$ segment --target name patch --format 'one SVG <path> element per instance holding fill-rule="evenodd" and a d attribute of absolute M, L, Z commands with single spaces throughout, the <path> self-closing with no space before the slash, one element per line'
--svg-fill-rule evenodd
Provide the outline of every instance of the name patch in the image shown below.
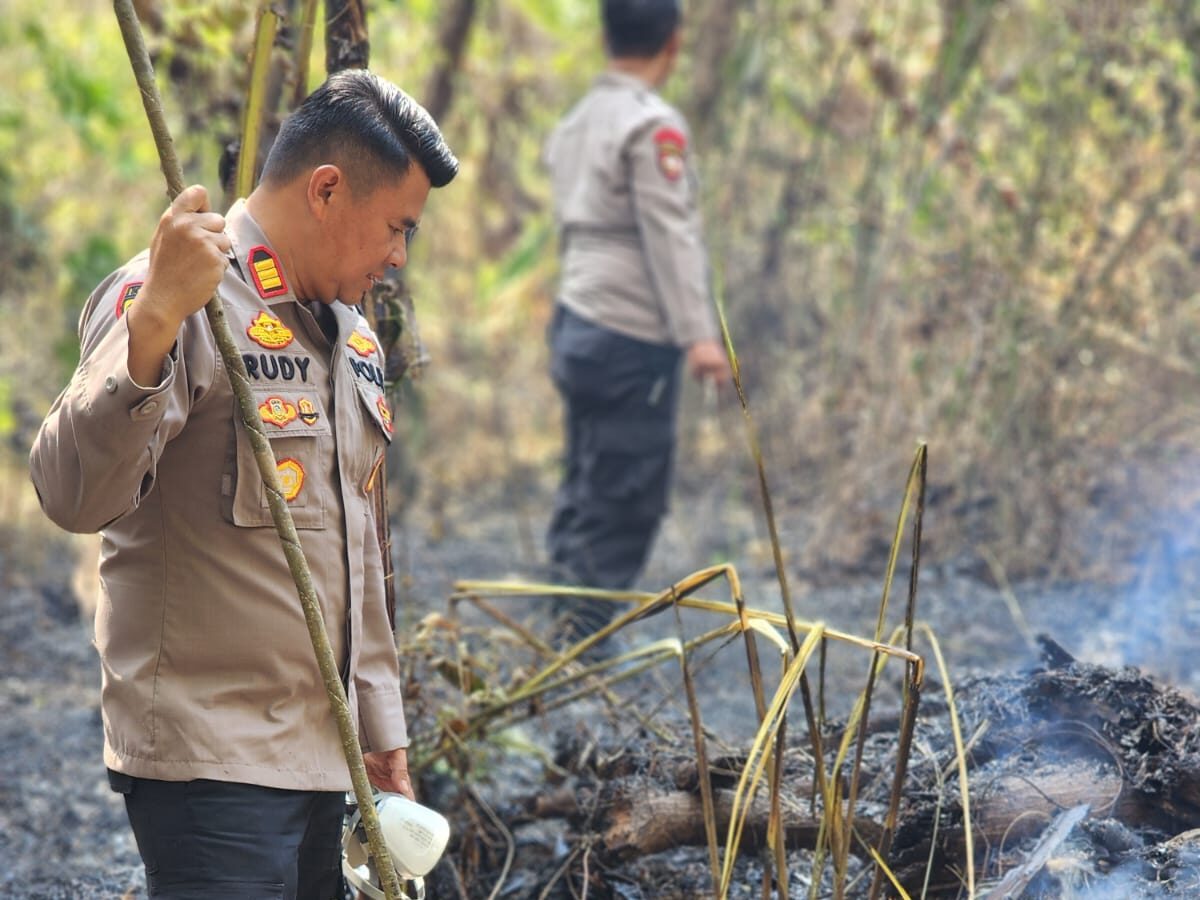
<path fill-rule="evenodd" d="M 307 372 L 312 359 L 305 357 L 296 357 L 263 353 L 255 354 L 246 353 L 242 355 L 248 376 L 253 379 L 293 381 L 298 377 L 301 382 L 307 383 Z"/>
<path fill-rule="evenodd" d="M 370 362 L 349 358 L 350 364 L 357 377 L 364 379 L 373 383 L 382 389 L 384 386 L 384 374 L 382 369 L 378 366 Z"/>

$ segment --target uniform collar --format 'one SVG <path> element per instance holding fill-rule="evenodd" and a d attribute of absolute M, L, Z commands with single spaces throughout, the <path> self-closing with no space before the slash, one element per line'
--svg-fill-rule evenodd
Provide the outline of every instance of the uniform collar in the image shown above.
<path fill-rule="evenodd" d="M 599 73 L 594 82 L 595 86 L 618 87 L 638 91 L 654 92 L 653 86 L 640 78 L 629 73 L 609 69 Z"/>
<path fill-rule="evenodd" d="M 278 256 L 270 246 L 261 228 L 246 209 L 244 200 L 238 199 L 226 214 L 226 231 L 229 235 L 237 263 L 245 281 L 269 305 L 287 302 L 300 302 L 292 290 L 291 282 Z M 337 341 L 343 341 L 365 321 L 361 311 L 355 306 L 336 301 L 328 305 L 337 323 Z M 278 285 L 271 278 L 272 266 L 279 279 Z M 254 260 L 257 256 L 259 277 L 256 277 Z"/>
<path fill-rule="evenodd" d="M 338 325 L 338 341 L 345 341 L 353 331 L 357 329 L 364 318 L 357 307 L 349 306 L 340 301 L 335 301 L 327 306 L 333 311 Z"/>
<path fill-rule="evenodd" d="M 237 265 L 246 283 L 269 305 L 285 302 L 296 302 L 290 277 L 284 270 L 281 258 L 271 247 L 261 228 L 245 208 L 245 201 L 241 198 L 235 202 L 226 215 L 226 232 L 230 238 Z"/>

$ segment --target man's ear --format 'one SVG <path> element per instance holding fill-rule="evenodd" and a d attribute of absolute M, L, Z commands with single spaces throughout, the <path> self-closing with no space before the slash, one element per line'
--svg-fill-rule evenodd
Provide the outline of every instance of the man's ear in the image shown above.
<path fill-rule="evenodd" d="M 672 61 L 678 56 L 681 50 L 683 41 L 683 31 L 682 26 L 678 26 L 668 39 L 664 47 L 669 57 Z"/>
<path fill-rule="evenodd" d="M 323 219 L 333 201 L 346 187 L 345 177 L 338 166 L 331 164 L 322 164 L 311 171 L 307 186 L 307 201 L 310 208 L 318 219 Z"/>

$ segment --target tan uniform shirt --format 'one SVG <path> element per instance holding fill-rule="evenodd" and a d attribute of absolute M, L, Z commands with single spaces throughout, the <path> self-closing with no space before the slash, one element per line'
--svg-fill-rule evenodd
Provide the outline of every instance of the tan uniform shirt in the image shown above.
<path fill-rule="evenodd" d="M 638 78 L 622 73 L 606 72 L 552 133 L 544 154 L 552 179 L 561 255 L 560 302 L 585 319 L 640 340 L 686 347 L 699 340 L 717 337 L 717 331 L 708 288 L 708 274 L 694 170 L 687 153 L 688 131 L 683 117 Z"/>
<path fill-rule="evenodd" d="M 80 320 L 81 363 L 42 425 L 31 455 L 31 472 L 47 515 L 69 531 L 102 533 L 101 595 L 96 617 L 96 642 L 101 661 L 106 765 L 134 776 L 175 781 L 206 778 L 293 789 L 346 790 L 352 786 L 300 604 L 268 507 L 265 492 L 223 363 L 203 310 L 184 322 L 158 387 L 133 384 L 126 367 L 128 332 L 125 312 L 146 276 L 146 252 L 109 277 L 91 296 Z M 355 309 L 336 302 L 325 312 L 336 320 L 336 339 L 329 341 L 308 305 L 298 302 L 264 235 L 239 202 L 226 217 L 236 259 L 219 286 L 229 324 L 242 353 L 324 616 L 366 749 L 385 750 L 407 745 L 394 638 L 388 624 L 371 491 L 382 489 L 375 476 L 392 432 L 392 416 L 383 392 L 382 355 L 367 322 Z"/>

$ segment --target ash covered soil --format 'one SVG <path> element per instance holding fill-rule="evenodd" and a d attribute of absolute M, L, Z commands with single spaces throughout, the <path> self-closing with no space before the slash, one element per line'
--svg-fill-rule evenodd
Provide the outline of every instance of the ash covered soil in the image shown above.
<path fill-rule="evenodd" d="M 144 899 L 144 878 L 119 798 L 108 790 L 101 760 L 98 665 L 91 643 L 91 621 L 80 615 L 70 584 L 71 542 L 63 535 L 35 568 L 9 551 L 0 551 L 0 811 L 0 897 L 53 900 Z M 922 569 L 916 614 L 935 631 L 954 679 L 971 674 L 1019 672 L 1038 662 L 1028 634 L 1045 633 L 1082 660 L 1108 665 L 1132 664 L 1184 691 L 1195 692 L 1200 678 L 1197 629 L 1162 625 L 1188 616 L 1176 608 L 1155 609 L 1145 593 L 1075 584 L 1018 583 L 1009 593 L 986 583 L 970 571 L 948 566 Z M 541 579 L 532 548 L 545 523 L 497 504 L 489 514 L 413 511 L 395 536 L 402 628 L 412 627 L 429 612 L 450 613 L 447 601 L 455 579 Z M 749 605 L 780 611 L 779 590 L 756 509 L 717 501 L 712 492 L 678 495 L 641 586 L 655 591 L 714 561 L 728 559 L 736 563 Z M 796 614 L 864 637 L 873 634 L 880 599 L 883 563 L 875 571 L 846 572 L 831 583 L 816 585 L 797 577 L 792 584 Z M 753 709 L 743 649 L 735 645 L 707 655 L 697 674 L 705 724 L 731 746 L 745 745 L 753 731 Z M 500 807 L 516 793 L 537 789 L 544 762 L 532 753 L 515 753 L 476 787 Z M 862 651 L 834 647 L 827 662 L 827 700 L 834 715 L 846 708 L 865 681 L 869 659 Z M 595 714 L 595 707 L 566 708 L 522 731 L 526 737 L 551 743 L 553 734 Z M 679 633 L 675 617 L 668 612 L 645 621 L 620 639 L 624 647 Z M 706 887 L 690 894 L 682 883 L 664 891 L 660 866 L 655 887 L 626 886 L 611 896 L 705 896 Z M 515 601 L 505 610 L 536 628 L 544 618 L 542 600 Z M 640 691 L 682 695 L 677 669 L 641 683 Z M 901 621 L 908 574 L 898 573 L 888 625 Z M 689 636 L 715 626 L 711 618 L 687 612 L 681 626 Z M 519 873 L 503 897 L 537 897 L 540 890 L 521 886 Z M 877 705 L 882 711 L 897 694 L 897 685 L 885 681 Z M 711 599 L 729 600 L 728 588 L 720 582 L 701 593 Z M 928 659 L 927 684 L 938 681 L 927 643 L 915 647 Z M 747 873 L 744 895 L 757 895 L 759 880 Z M 466 887 L 470 896 L 490 891 L 490 885 Z"/>

